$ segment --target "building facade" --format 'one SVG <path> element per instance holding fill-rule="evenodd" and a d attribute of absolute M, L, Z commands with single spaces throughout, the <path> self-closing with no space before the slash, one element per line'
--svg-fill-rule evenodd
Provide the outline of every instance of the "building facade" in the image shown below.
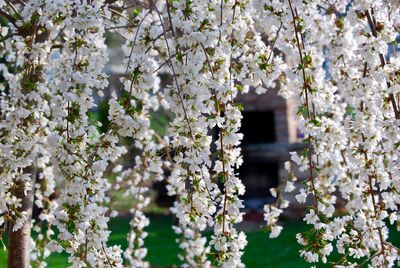
<path fill-rule="evenodd" d="M 241 131 L 244 135 L 242 144 L 243 164 L 239 171 L 242 180 L 246 187 L 246 193 L 244 197 L 247 212 L 262 212 L 263 204 L 275 202 L 274 198 L 269 191 L 270 188 L 278 186 L 279 182 L 287 177 L 287 173 L 284 168 L 284 162 L 290 159 L 289 151 L 302 151 L 305 145 L 300 142 L 303 138 L 298 129 L 296 118 L 296 105 L 293 100 L 287 100 L 278 95 L 278 88 L 272 88 L 267 91 L 267 93 L 259 95 L 253 92 L 240 95 L 236 101 L 242 103 L 244 107 Z M 292 203 L 287 216 L 292 217 L 296 217 L 304 211 L 304 207 L 299 207 L 294 204 L 297 202 L 290 202 Z M 294 201 L 294 194 L 284 197 L 292 201 Z M 297 174 L 300 180 L 304 178 L 306 174 Z"/>

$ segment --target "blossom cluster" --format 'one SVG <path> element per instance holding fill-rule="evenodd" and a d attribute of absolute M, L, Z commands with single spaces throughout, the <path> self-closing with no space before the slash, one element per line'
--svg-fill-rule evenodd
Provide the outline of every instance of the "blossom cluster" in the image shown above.
<path fill-rule="evenodd" d="M 240 146 L 243 136 L 240 132 L 243 106 L 235 101 L 237 96 L 252 91 L 262 95 L 268 88 L 279 86 L 279 94 L 297 104 L 298 129 L 304 134 L 305 151 L 291 153 L 291 161 L 285 164 L 288 176 L 279 187 L 269 190 L 278 202 L 264 206 L 266 226 L 272 239 L 280 234 L 279 217 L 289 205 L 284 193 L 295 193 L 296 202 L 309 204 L 304 220 L 311 228 L 297 235 L 297 241 L 304 246 L 299 254 L 309 262 L 326 262 L 334 249 L 343 257 L 333 264 L 339 267 L 353 267 L 367 263 L 375 267 L 391 267 L 399 260 L 398 249 L 388 241 L 390 224 L 400 224 L 399 151 L 400 143 L 399 70 L 400 60 L 396 54 L 400 20 L 399 3 L 390 0 L 328 1 L 261 0 L 157 1 L 109 1 L 45 0 L 9 1 L 0 1 L 0 15 L 8 22 L 0 27 L 1 76 L 0 137 L 0 234 L 10 225 L 12 231 L 29 230 L 31 223 L 38 239 L 32 240 L 32 261 L 36 267 L 46 267 L 46 258 L 54 251 L 68 253 L 70 267 L 148 267 L 144 242 L 149 221 L 143 209 L 150 204 L 149 189 L 154 181 L 166 180 L 168 194 L 177 198 L 171 211 L 177 218 L 176 234 L 184 267 L 244 267 L 241 257 L 247 243 L 245 234 L 235 228 L 242 220 L 244 186 L 237 171 L 243 161 Z M 112 210 L 111 191 L 120 191 L 134 199 L 127 248 L 107 245 L 110 230 L 107 222 L 118 214 Z M 111 36 L 121 40 L 120 54 L 123 58 L 116 92 L 103 94 L 109 83 L 107 38 Z M 152 129 L 152 116 L 160 107 L 172 116 L 164 137 Z M 92 116 L 97 100 L 109 96 L 106 127 Z M 120 165 L 127 152 L 126 141 L 130 142 L 137 153 L 129 164 Z M 32 202 L 40 210 L 38 220 L 31 221 Z M 307 173 L 303 188 L 298 186 L 297 172 Z M 339 199 L 347 211 L 344 215 L 335 212 Z M 209 240 L 202 234 L 207 228 L 213 232 Z"/>
<path fill-rule="evenodd" d="M 301 188 L 296 196 L 298 203 L 312 202 L 304 219 L 313 229 L 297 235 L 298 242 L 305 247 L 299 253 L 309 262 L 326 261 L 334 247 L 344 257 L 334 265 L 342 267 L 352 267 L 369 262 L 374 267 L 391 267 L 398 259 L 398 249 L 388 241 L 389 231 L 387 223 L 393 224 L 397 222 L 397 180 L 398 144 L 399 110 L 394 74 L 398 61 L 395 50 L 399 18 L 398 5 L 390 1 L 335 1 L 331 2 L 311 1 L 304 3 L 290 1 L 269 1 L 263 2 L 266 12 L 265 21 L 275 21 L 283 25 L 275 46 L 291 58 L 292 66 L 284 72 L 284 80 L 281 84 L 281 95 L 297 100 L 299 125 L 306 138 L 307 149 L 302 154 L 292 153 L 292 159 L 301 171 L 308 172 L 305 188 Z M 283 207 L 279 197 L 277 205 L 266 207 L 266 219 L 273 236 L 279 233 L 280 227 L 276 224 Z M 345 203 L 346 215 L 334 215 L 338 197 Z M 291 172 L 288 181 L 294 181 Z"/>

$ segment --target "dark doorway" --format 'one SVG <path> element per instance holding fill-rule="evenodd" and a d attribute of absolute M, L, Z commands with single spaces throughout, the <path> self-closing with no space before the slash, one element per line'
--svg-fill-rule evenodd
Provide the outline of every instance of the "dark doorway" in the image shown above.
<path fill-rule="evenodd" d="M 244 162 L 239 171 L 243 182 L 246 187 L 246 192 L 243 198 L 263 198 L 267 197 L 272 198 L 268 189 L 272 187 L 276 187 L 278 184 L 278 163 L 274 162 L 268 162 L 260 160 L 254 161 L 247 161 L 245 157 Z"/>
<path fill-rule="evenodd" d="M 278 172 L 279 166 L 277 158 L 271 157 L 271 144 L 276 143 L 274 111 L 249 111 L 243 113 L 241 132 L 244 134 L 242 145 L 243 153 L 243 163 L 239 170 L 240 177 L 246 188 L 246 192 L 244 197 L 246 209 L 258 211 L 262 209 L 265 203 L 272 203 L 275 199 L 270 195 L 269 188 L 278 186 L 279 180 L 279 176 Z"/>

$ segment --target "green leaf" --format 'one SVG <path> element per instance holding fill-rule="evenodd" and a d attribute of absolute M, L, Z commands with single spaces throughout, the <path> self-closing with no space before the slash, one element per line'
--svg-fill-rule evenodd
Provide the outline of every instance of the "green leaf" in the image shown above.
<path fill-rule="evenodd" d="M 236 103 L 236 106 L 238 110 L 242 112 L 243 110 L 244 112 L 244 105 L 241 103 Z"/>
<path fill-rule="evenodd" d="M 134 17 L 136 17 L 140 14 L 140 10 L 136 8 L 134 8 L 132 12 Z"/>

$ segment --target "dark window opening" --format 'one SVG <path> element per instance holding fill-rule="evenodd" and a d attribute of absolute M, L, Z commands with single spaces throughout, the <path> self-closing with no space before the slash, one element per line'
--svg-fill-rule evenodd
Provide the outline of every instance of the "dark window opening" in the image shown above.
<path fill-rule="evenodd" d="M 244 135 L 242 143 L 244 145 L 266 143 L 272 143 L 276 141 L 275 131 L 275 127 L 274 112 L 272 111 L 252 111 L 248 112 L 244 112 L 243 115 L 241 131 Z"/>

